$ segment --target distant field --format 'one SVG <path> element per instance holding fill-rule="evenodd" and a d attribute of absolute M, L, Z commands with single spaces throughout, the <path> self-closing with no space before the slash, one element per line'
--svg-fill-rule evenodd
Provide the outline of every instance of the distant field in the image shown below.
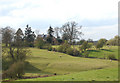
<path fill-rule="evenodd" d="M 100 50 L 89 50 L 90 54 L 90 57 L 94 57 L 101 58 L 107 57 L 108 55 L 113 54 L 117 57 L 115 58 L 118 59 L 118 46 L 113 46 L 107 47 L 109 46 L 105 46 Z"/>
<path fill-rule="evenodd" d="M 117 61 L 113 61 L 101 59 L 84 58 L 80 57 L 75 57 L 62 53 L 50 51 L 40 49 L 36 48 L 30 48 L 31 52 L 32 50 L 32 55 L 27 58 L 27 61 L 30 62 L 25 64 L 27 64 L 26 68 L 26 72 L 25 76 L 31 76 L 48 75 L 52 75 L 56 73 L 58 75 L 56 76 L 42 78 L 30 79 L 28 80 L 34 80 L 32 81 L 38 80 L 36 81 L 43 80 L 76 80 L 80 81 L 85 80 L 94 80 L 92 79 L 99 80 L 117 80 L 117 72 L 118 74 L 117 68 L 118 64 Z M 96 52 L 96 56 L 100 56 L 99 51 L 98 54 Z M 97 73 L 99 74 L 94 74 Z M 93 76 L 90 76 L 91 75 Z M 92 78 L 89 78 L 90 77 Z M 75 79 L 72 79 L 73 78 Z"/>
<path fill-rule="evenodd" d="M 94 58 L 104 58 L 111 54 L 113 54 L 117 57 L 115 58 L 118 59 L 118 46 L 108 46 L 110 47 L 106 46 L 105 46 L 99 50 L 98 49 L 96 50 L 94 46 L 92 48 L 88 49 L 86 49 L 90 52 L 89 57 Z M 75 47 L 78 51 L 79 49 L 79 45 L 75 45 Z M 59 47 L 59 45 L 53 45 L 54 49 L 55 48 Z M 73 47 L 73 46 L 72 45 L 72 47 Z"/>

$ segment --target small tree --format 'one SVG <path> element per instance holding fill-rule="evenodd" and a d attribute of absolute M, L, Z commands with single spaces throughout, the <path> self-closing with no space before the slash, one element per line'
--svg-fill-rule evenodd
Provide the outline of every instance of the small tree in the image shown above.
<path fill-rule="evenodd" d="M 114 45 L 115 45 L 114 39 L 111 39 L 107 41 L 106 44 L 111 46 Z"/>
<path fill-rule="evenodd" d="M 81 47 L 82 51 L 83 49 L 85 52 L 88 47 L 88 42 L 86 41 L 85 40 Z"/>
<path fill-rule="evenodd" d="M 71 47 L 66 40 L 64 44 L 59 46 L 57 50 L 59 52 L 67 53 L 66 52 L 66 50 Z"/>
<path fill-rule="evenodd" d="M 87 47 L 88 49 L 92 47 L 93 45 L 93 43 L 88 43 Z"/>
<path fill-rule="evenodd" d="M 89 56 L 89 52 L 87 51 L 85 51 L 83 55 L 83 57 L 88 58 Z"/>
<path fill-rule="evenodd" d="M 109 40 L 108 40 L 106 44 L 109 45 L 111 45 L 116 46 L 114 45 L 118 46 L 120 43 L 120 36 L 115 36 L 115 37 Z"/>
<path fill-rule="evenodd" d="M 99 49 L 103 47 L 103 45 L 105 45 L 107 40 L 105 39 L 101 39 L 97 42 L 96 47 L 96 48 L 100 48 Z"/>
<path fill-rule="evenodd" d="M 101 45 L 101 43 L 97 43 L 96 46 L 97 49 L 99 49 L 104 46 Z"/>
<path fill-rule="evenodd" d="M 73 55 L 73 48 L 67 48 L 66 51 L 67 54 L 72 55 Z"/>
<path fill-rule="evenodd" d="M 63 52 L 63 46 L 61 44 L 57 49 L 58 52 Z"/>
<path fill-rule="evenodd" d="M 42 40 L 44 39 L 37 37 L 37 39 L 35 41 L 35 46 L 41 49 L 45 46 L 45 41 Z"/>
<path fill-rule="evenodd" d="M 64 41 L 66 42 L 62 45 L 63 47 L 63 53 L 66 53 L 67 48 L 68 48 L 72 47 L 68 44 L 68 41 Z"/>

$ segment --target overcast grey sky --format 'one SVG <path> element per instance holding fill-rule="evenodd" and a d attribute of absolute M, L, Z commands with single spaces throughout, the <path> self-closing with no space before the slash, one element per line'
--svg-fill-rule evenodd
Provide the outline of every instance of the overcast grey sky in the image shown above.
<path fill-rule="evenodd" d="M 69 21 L 76 21 L 78 24 L 83 26 L 82 29 L 84 35 L 82 38 L 86 39 L 90 38 L 94 40 L 99 40 L 97 39 L 104 38 L 109 39 L 114 37 L 114 36 L 118 34 L 118 1 L 120 0 L 0 0 L 0 27 L 10 26 L 15 29 L 22 28 L 24 31 L 24 29 L 27 23 L 28 24 L 32 27 L 33 30 L 39 29 L 37 30 L 40 30 L 40 33 L 46 33 L 49 26 L 56 27 L 56 26 L 60 27 L 65 23 Z"/>

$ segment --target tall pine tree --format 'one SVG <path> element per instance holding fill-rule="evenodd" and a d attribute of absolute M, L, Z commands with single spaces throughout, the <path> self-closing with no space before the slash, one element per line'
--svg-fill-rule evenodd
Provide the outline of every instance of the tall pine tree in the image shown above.
<path fill-rule="evenodd" d="M 29 47 L 34 47 L 34 40 L 36 36 L 32 30 L 31 27 L 30 28 L 28 24 L 26 27 L 25 34 L 24 38 L 26 43 Z"/>
<path fill-rule="evenodd" d="M 47 41 L 48 43 L 53 44 L 53 34 L 54 32 L 52 27 L 50 26 L 48 30 L 48 34 Z"/>

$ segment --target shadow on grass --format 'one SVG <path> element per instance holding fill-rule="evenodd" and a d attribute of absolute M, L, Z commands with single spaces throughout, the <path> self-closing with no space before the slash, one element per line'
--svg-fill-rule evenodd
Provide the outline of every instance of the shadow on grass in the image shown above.
<path fill-rule="evenodd" d="M 34 73 L 41 72 L 41 70 L 35 67 L 28 62 L 26 60 L 25 65 L 25 72 L 28 73 Z"/>
<path fill-rule="evenodd" d="M 89 52 L 101 52 L 98 50 L 86 50 Z"/>
<path fill-rule="evenodd" d="M 87 58 L 96 58 L 98 57 L 94 57 L 90 56 Z"/>
<path fill-rule="evenodd" d="M 111 52 L 115 52 L 114 51 L 106 49 L 100 49 L 102 50 Z"/>

